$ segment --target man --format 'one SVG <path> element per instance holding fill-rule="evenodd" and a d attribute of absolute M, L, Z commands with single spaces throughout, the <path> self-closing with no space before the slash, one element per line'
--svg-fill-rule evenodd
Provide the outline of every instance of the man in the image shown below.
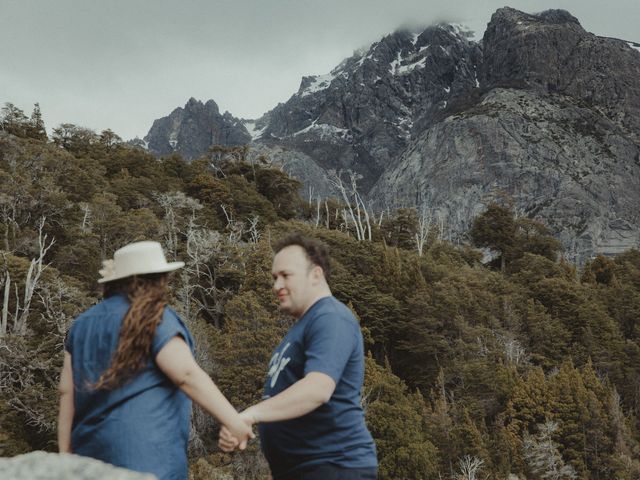
<path fill-rule="evenodd" d="M 276 246 L 272 269 L 273 289 L 279 300 L 281 310 L 293 315 L 297 320 L 274 352 L 269 365 L 264 390 L 263 401 L 250 407 L 242 413 L 248 424 L 258 424 L 262 449 L 269 464 L 274 480 L 376 479 L 377 475 L 377 460 L 374 442 L 365 424 L 360 395 L 364 374 L 363 338 L 357 321 L 347 307 L 332 296 L 328 283 L 330 272 L 326 246 L 315 240 L 295 234 L 282 239 Z M 236 442 L 224 427 L 221 432 L 220 447 L 227 451 L 232 450 Z"/>

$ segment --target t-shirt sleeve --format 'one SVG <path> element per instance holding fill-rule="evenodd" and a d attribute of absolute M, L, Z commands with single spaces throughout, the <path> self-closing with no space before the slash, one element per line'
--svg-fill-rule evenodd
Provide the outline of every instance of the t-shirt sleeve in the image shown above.
<path fill-rule="evenodd" d="M 338 384 L 347 363 L 353 352 L 357 339 L 356 326 L 351 322 L 335 314 L 328 313 L 318 316 L 308 327 L 305 332 L 305 350 L 306 360 L 304 370 L 305 375 L 311 372 L 320 372 L 329 376 Z"/>
<path fill-rule="evenodd" d="M 162 320 L 156 329 L 152 347 L 152 355 L 154 359 L 162 348 L 175 336 L 181 336 L 193 352 L 193 344 L 190 333 L 184 324 L 180 319 L 177 314 L 170 309 L 165 308 Z"/>

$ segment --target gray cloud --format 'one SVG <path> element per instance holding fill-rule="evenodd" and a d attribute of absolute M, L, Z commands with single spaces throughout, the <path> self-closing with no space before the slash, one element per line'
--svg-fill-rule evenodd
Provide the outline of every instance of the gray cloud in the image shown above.
<path fill-rule="evenodd" d="M 408 23 L 425 25 L 444 20 L 464 23 L 482 32 L 493 12 L 505 4 L 501 1 L 371 0 L 188 0 L 181 2 L 165 0 L 113 0 L 105 2 L 78 0 L 0 0 L 0 101 L 14 103 L 29 113 L 33 103 L 40 102 L 49 129 L 63 122 L 75 123 L 97 130 L 111 128 L 125 138 L 144 135 L 154 119 L 165 115 L 192 96 L 204 100 L 212 98 L 224 109 L 237 116 L 255 118 L 287 98 L 297 90 L 302 75 L 326 73 L 355 50 Z M 637 1 L 618 0 L 606 3 L 602 0 L 512 1 L 511 6 L 530 12 L 562 7 L 578 18 L 586 29 L 597 34 L 639 41 L 636 34 L 640 11 Z"/>

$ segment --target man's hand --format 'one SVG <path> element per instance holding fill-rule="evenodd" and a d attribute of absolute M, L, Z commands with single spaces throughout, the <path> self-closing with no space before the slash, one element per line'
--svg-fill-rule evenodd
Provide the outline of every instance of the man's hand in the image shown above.
<path fill-rule="evenodd" d="M 252 423 L 248 421 L 246 417 L 239 415 L 239 421 L 233 425 L 226 425 L 222 428 L 227 430 L 231 438 L 235 440 L 237 444 L 237 448 L 240 450 L 244 450 L 246 447 L 249 440 L 255 438 L 255 435 L 252 430 Z"/>
<path fill-rule="evenodd" d="M 223 425 L 220 431 L 218 446 L 225 452 L 231 452 L 237 448 L 240 450 L 245 450 L 248 440 L 255 438 L 252 430 L 252 426 L 255 422 L 255 418 L 251 414 L 249 408 L 240 414 L 245 429 L 248 429 L 249 434 L 243 436 L 242 433 L 235 432 L 231 429 Z"/>

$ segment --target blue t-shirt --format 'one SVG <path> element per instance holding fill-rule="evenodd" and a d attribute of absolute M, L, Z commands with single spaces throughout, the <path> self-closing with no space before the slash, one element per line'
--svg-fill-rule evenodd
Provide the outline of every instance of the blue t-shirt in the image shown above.
<path fill-rule="evenodd" d="M 259 428 L 262 450 L 269 463 L 274 478 L 308 467 L 321 464 L 331 464 L 345 468 L 368 468 L 378 466 L 374 442 L 365 424 L 360 398 L 364 375 L 364 358 L 363 339 L 357 320 L 346 306 L 333 297 L 326 297 L 319 300 L 294 324 L 275 351 L 271 359 L 264 389 L 264 399 L 275 396 L 311 372 L 321 372 L 331 377 L 336 382 L 336 388 L 330 400 L 313 411 L 299 418 L 278 422 L 260 424 Z"/>
<path fill-rule="evenodd" d="M 117 347 L 122 320 L 130 306 L 126 296 L 118 294 L 104 300 L 79 316 L 74 322 L 65 341 L 65 349 L 71 354 L 74 385 L 74 403 L 75 409 L 72 430 L 72 449 L 73 453 L 98 459 L 131 470 L 155 474 L 161 480 L 186 480 L 188 471 L 187 454 L 191 408 L 191 400 L 174 385 L 156 365 L 153 359 L 167 342 L 177 335 L 182 336 L 192 350 L 193 342 L 188 329 L 173 310 L 165 308 L 162 320 L 156 330 L 152 345 L 152 357 L 144 368 L 126 384 L 112 390 L 97 390 L 90 388 L 107 368 Z"/>

